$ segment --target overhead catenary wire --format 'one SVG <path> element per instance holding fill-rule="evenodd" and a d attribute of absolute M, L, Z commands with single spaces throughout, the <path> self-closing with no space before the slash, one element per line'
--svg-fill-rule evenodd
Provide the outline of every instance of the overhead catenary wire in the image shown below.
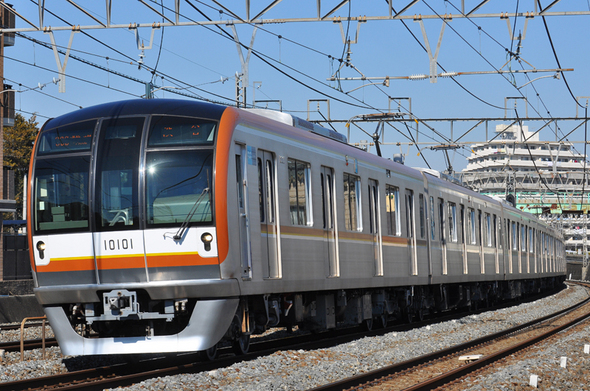
<path fill-rule="evenodd" d="M 517 53 L 514 53 L 512 45 L 510 49 L 506 48 L 499 42 L 486 32 L 486 31 L 476 24 L 473 21 L 468 15 L 464 15 L 461 10 L 458 9 L 453 3 L 449 2 L 450 5 L 454 7 L 457 11 L 461 13 L 472 23 L 478 27 L 478 30 L 482 31 L 489 37 L 497 44 L 505 49 L 508 54 L 512 57 L 516 58 L 521 64 L 520 59 L 517 49 Z M 468 42 L 464 37 L 460 34 L 451 26 L 450 28 L 472 49 L 482 57 L 492 67 L 497 70 L 485 57 L 470 44 Z M 550 116 L 550 113 L 542 99 L 533 84 L 532 86 L 546 109 L 547 112 Z M 531 103 L 526 100 L 527 104 L 536 112 L 540 115 Z M 522 91 L 516 87 L 513 83 L 511 83 L 517 90 L 520 95 L 524 98 Z M 512 37 L 514 37 L 516 25 L 516 18 L 513 27 Z M 433 12 L 436 14 L 436 12 L 428 3 L 424 2 L 431 10 Z M 447 22 L 441 16 L 437 14 L 438 17 L 445 23 Z M 546 24 L 545 25 L 549 39 L 550 37 Z M 561 131 L 556 124 L 556 133 L 557 130 Z M 524 75 L 530 80 L 529 74 Z M 553 50 L 555 55 L 557 60 L 557 56 L 555 50 Z M 561 68 L 559 61 L 557 61 L 559 67 Z M 517 2 L 517 10 L 518 12 L 518 0 Z M 514 40 L 511 40 L 511 44 L 513 44 Z M 573 95 L 570 89 L 570 93 L 573 97 Z M 508 81 L 505 75 L 504 78 Z M 450 25 L 447 23 L 448 27 Z M 576 102 L 578 105 L 580 103 Z M 516 11 L 515 14 L 518 14 Z M 568 87 L 569 90 L 569 84 Z"/>
<path fill-rule="evenodd" d="M 561 68 L 560 61 L 554 46 L 552 38 L 547 25 L 546 19 L 544 15 L 541 15 L 547 36 L 555 59 L 558 66 L 559 67 Z M 574 95 L 565 76 L 565 74 L 563 74 L 563 80 L 572 98 L 576 103 L 578 106 L 583 107 L 577 100 Z M 540 0 L 537 0 L 540 9 L 542 9 L 541 5 Z"/>
<path fill-rule="evenodd" d="M 322 91 L 314 90 L 321 94 L 325 96 L 326 96 L 326 94 L 321 92 Z M 365 104 L 363 105 L 359 105 L 359 107 L 362 107 L 367 108 L 367 105 Z M 196 9 L 196 7 L 189 2 L 188 2 L 192 7 Z M 337 98 L 333 97 L 330 98 L 337 100 Z M 343 103 L 350 104 L 350 102 L 349 102 L 345 102 Z M 107 47 L 111 47 L 109 46 L 107 45 Z M 373 109 L 376 109 L 374 108 L 370 107 Z M 272 64 L 268 64 L 271 65 L 272 67 Z M 318 81 L 316 80 L 315 80 L 316 82 Z M 289 76 L 288 74 L 287 76 Z M 328 97 L 330 97 L 329 95 Z M 341 99 L 340 101 L 342 101 Z"/>
<path fill-rule="evenodd" d="M 538 168 L 531 152 L 529 145 L 525 141 L 524 145 L 526 146 L 529 156 L 529 157 L 532 162 L 536 172 L 538 173 L 539 180 L 548 191 L 553 193 L 557 195 L 556 199 L 559 206 L 560 210 L 564 210 L 559 198 L 559 190 L 551 189 L 547 183 L 544 177 Z M 522 122 L 518 114 L 518 110 L 514 109 L 522 139 L 525 140 L 523 127 Z"/>
<path fill-rule="evenodd" d="M 22 90 L 14 91 L 20 93 L 31 91 L 32 91 L 62 102 L 73 106 L 79 108 L 83 108 L 77 104 L 68 101 L 64 99 L 59 98 L 47 93 L 43 92 L 39 86 L 35 87 L 30 87 L 26 86 L 21 83 L 14 80 L 12 80 L 8 78 L 4 78 L 4 80 L 17 85 L 20 87 L 22 87 L 26 88 L 26 90 Z"/>
<path fill-rule="evenodd" d="M 153 82 L 156 75 L 156 72 L 160 61 L 163 44 L 164 35 L 165 29 L 166 28 L 162 27 L 162 32 L 160 36 L 160 42 L 156 63 L 152 72 L 152 77 L 151 82 Z M 164 21 L 164 15 L 163 17 L 164 9 L 163 0 L 161 0 L 160 4 L 162 8 L 162 21 Z"/>
<path fill-rule="evenodd" d="M 362 106 L 364 107 L 368 106 L 366 105 Z M 271 61 L 272 61 L 272 59 L 268 60 Z M 418 132 L 418 129 L 415 130 Z M 318 92 L 321 93 L 321 92 L 322 91 Z M 244 45 L 243 47 L 245 47 Z M 161 4 L 161 3 L 160 2 L 160 4 Z M 455 82 L 456 82 L 456 81 L 455 80 Z M 324 96 L 325 96 L 325 95 L 324 94 Z M 348 103 L 348 102 L 347 101 L 347 103 Z"/>
<path fill-rule="evenodd" d="M 286 76 L 314 91 L 319 93 L 330 98 L 343 103 L 348 103 L 342 100 L 326 94 L 306 84 L 301 82 L 272 64 L 264 58 L 262 58 L 263 54 L 259 54 L 256 50 L 252 49 L 252 53 L 262 61 L 276 70 L 282 73 Z M 211 20 L 210 18 L 187 0 L 187 3 L 193 7 L 196 10 L 203 16 L 209 20 Z M 352 105 L 356 107 L 367 108 L 371 108 L 376 111 L 382 111 L 366 104 L 360 105 Z M 221 30 L 228 38 L 233 40 L 232 36 L 220 27 L 218 26 L 219 30 Z M 315 79 L 308 75 L 304 74 L 304 75 L 323 85 L 325 84 Z M 422 158 L 429 167 L 430 166 L 423 154 L 421 154 Z M 440 136 L 443 136 L 437 132 L 431 127 L 425 124 L 429 128 L 434 131 Z M 287 66 L 287 68 L 291 69 L 297 72 L 302 73 L 297 70 Z M 410 131 L 410 138 L 416 142 L 414 138 Z M 240 42 L 239 44 L 243 47 L 247 49 L 245 45 Z M 448 141 L 448 138 L 443 137 L 443 141 L 444 140 Z M 352 98 L 360 102 L 359 100 L 354 97 L 350 97 Z M 336 91 L 342 92 L 340 89 Z M 281 65 L 285 66 L 285 64 L 281 64 Z"/>
<path fill-rule="evenodd" d="M 96 38 L 82 30 L 80 32 L 92 40 L 98 43 L 115 52 L 121 56 L 128 59 L 133 62 L 137 64 L 136 60 L 111 46 Z M 190 83 L 183 82 L 169 75 L 164 74 L 160 72 L 159 75 L 164 75 L 167 80 L 178 82 L 185 86 L 190 86 Z M 46 8 L 44 8 L 45 12 L 55 17 L 64 23 L 70 26 L 74 26 L 67 21 Z M 231 98 L 229 98 L 203 90 L 203 92 L 210 94 L 218 98 L 227 100 L 231 102 Z M 152 68 L 147 66 L 144 63 L 143 67 L 150 72 L 154 71 Z M 214 103 L 221 103 L 202 97 L 201 99 Z M 38 5 L 38 3 L 33 0 L 29 0 L 34 4 Z"/>
<path fill-rule="evenodd" d="M 74 75 L 69 75 L 69 77 L 79 81 L 100 87 L 108 89 L 139 98 L 140 96 L 124 90 L 118 89 L 108 86 L 103 85 L 80 77 L 72 76 Z M 18 59 L 8 56 L 5 54 L 3 58 L 23 64 L 50 72 L 54 73 L 54 70 L 34 64 Z"/>
<path fill-rule="evenodd" d="M 69 57 L 75 60 L 103 71 L 138 83 L 144 85 L 148 82 L 137 78 L 95 63 L 70 53 Z M 223 102 L 214 101 L 198 95 L 193 95 L 172 89 L 167 89 L 168 92 L 179 95 L 195 99 L 199 99 L 221 104 Z M 18 36 L 30 40 L 36 44 L 48 49 L 52 49 L 51 45 L 18 32 Z M 196 86 L 183 87 L 186 88 L 194 88 L 205 93 L 211 94 L 209 91 L 200 89 Z M 65 55 L 65 50 L 55 48 L 59 53 Z M 222 99 L 230 99 L 219 95 L 218 97 Z"/>

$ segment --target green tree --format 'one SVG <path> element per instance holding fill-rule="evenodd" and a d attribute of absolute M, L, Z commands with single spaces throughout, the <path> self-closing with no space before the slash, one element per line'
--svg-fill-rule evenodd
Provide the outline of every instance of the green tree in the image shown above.
<path fill-rule="evenodd" d="M 17 113 L 15 119 L 15 125 L 11 127 L 4 127 L 4 146 L 3 150 L 4 156 L 3 163 L 4 167 L 14 171 L 15 183 L 16 216 L 12 218 L 12 213 L 6 215 L 5 219 L 22 219 L 23 215 L 22 205 L 24 190 L 23 192 L 24 179 L 28 172 L 33 145 L 39 130 L 37 127 L 36 116 L 34 115 L 27 121 L 22 115 Z"/>

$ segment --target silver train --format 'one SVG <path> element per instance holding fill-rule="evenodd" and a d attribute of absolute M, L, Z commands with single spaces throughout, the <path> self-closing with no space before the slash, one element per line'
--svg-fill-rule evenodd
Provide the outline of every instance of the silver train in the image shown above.
<path fill-rule="evenodd" d="M 276 326 L 328 329 L 342 326 L 384 324 L 393 319 L 408 320 L 459 307 L 476 306 L 556 287 L 565 279 L 565 259 L 562 235 L 528 214 L 437 177 L 373 155 L 347 144 L 344 136 L 283 113 L 173 100 L 139 100 L 102 104 L 46 121 L 37 139 L 30 168 L 29 241 L 36 296 L 44 308 L 64 354 L 81 355 L 203 351 L 212 357 L 220 341 L 231 342 L 237 353 L 247 352 L 250 336 Z"/>

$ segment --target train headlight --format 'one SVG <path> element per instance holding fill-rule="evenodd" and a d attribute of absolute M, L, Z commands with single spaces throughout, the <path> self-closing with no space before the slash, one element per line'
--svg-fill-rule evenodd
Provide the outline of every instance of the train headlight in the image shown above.
<path fill-rule="evenodd" d="M 207 232 L 206 232 L 201 235 L 201 239 L 204 244 L 205 251 L 210 251 L 211 249 L 211 243 L 213 239 L 213 235 Z"/>
<path fill-rule="evenodd" d="M 40 259 L 44 259 L 44 252 L 46 248 L 46 244 L 42 241 L 38 241 L 36 245 L 37 251 L 38 249 Z"/>

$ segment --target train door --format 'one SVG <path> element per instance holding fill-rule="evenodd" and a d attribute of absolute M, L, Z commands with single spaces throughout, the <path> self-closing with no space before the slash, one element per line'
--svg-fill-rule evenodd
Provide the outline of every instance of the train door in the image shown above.
<path fill-rule="evenodd" d="M 495 268 L 495 273 L 498 274 L 500 273 L 499 250 L 501 248 L 501 242 L 498 240 L 499 234 L 500 225 L 498 225 L 497 216 L 495 213 L 492 218 L 492 224 L 493 222 L 492 231 L 492 245 L 494 250 Z"/>
<path fill-rule="evenodd" d="M 461 236 L 463 267 L 463 273 L 468 275 L 468 264 L 467 251 L 466 236 L 465 223 L 466 225 L 465 216 L 465 206 L 461 204 L 460 213 L 460 220 Z"/>
<path fill-rule="evenodd" d="M 370 231 L 373 243 L 373 250 L 375 269 L 375 276 L 383 276 L 383 267 L 381 245 L 381 240 L 380 223 L 381 225 L 379 210 L 379 200 L 378 196 L 379 192 L 377 181 L 369 179 L 368 190 L 369 203 Z"/>
<path fill-rule="evenodd" d="M 427 214 L 427 225 L 429 229 L 427 233 L 428 257 L 428 269 L 430 280 L 428 281 L 432 282 L 433 270 L 433 259 L 432 250 L 436 236 L 436 217 L 435 210 L 434 197 L 429 196 L 429 208 Z"/>
<path fill-rule="evenodd" d="M 243 279 L 252 279 L 252 265 L 251 242 L 249 226 L 248 192 L 247 171 L 247 159 L 246 146 L 236 144 L 236 153 L 235 157 L 236 171 L 236 183 L 238 207 L 239 219 L 239 229 L 240 253 L 241 275 Z"/>
<path fill-rule="evenodd" d="M 518 241 L 517 240 L 518 246 L 518 273 L 521 274 L 523 273 L 523 269 L 522 264 L 523 266 L 524 259 L 523 259 L 525 255 L 523 251 L 524 245 L 524 238 L 523 234 L 524 234 L 523 230 L 524 226 L 522 223 L 517 223 Z"/>
<path fill-rule="evenodd" d="M 324 257 L 328 263 L 328 277 L 338 277 L 340 274 L 339 265 L 338 242 L 336 218 L 336 214 L 333 169 L 331 168 L 322 166 L 320 175 L 321 179 L 322 206 L 323 218 L 324 242 Z"/>
<path fill-rule="evenodd" d="M 480 270 L 482 274 L 485 274 L 485 265 L 484 244 L 483 230 L 482 227 L 483 227 L 482 212 L 479 208 L 478 210 L 478 238 L 479 244 L 480 266 Z"/>
<path fill-rule="evenodd" d="M 548 273 L 549 272 L 548 265 L 548 261 L 547 263 L 548 257 L 548 234 L 546 233 L 544 233 L 543 248 L 543 269 L 544 273 Z"/>
<path fill-rule="evenodd" d="M 150 260 L 146 255 L 160 249 L 149 246 L 154 242 L 147 243 L 144 239 L 144 233 L 140 229 L 139 198 L 139 174 L 138 163 L 140 155 L 141 135 L 144 120 L 140 118 L 118 118 L 103 121 L 99 135 L 94 182 L 95 194 L 94 215 L 97 232 L 93 232 L 94 250 L 97 281 L 102 284 L 129 282 L 141 282 L 155 280 L 155 276 L 149 274 Z M 60 173 L 70 168 L 57 166 L 55 172 Z M 62 207 L 60 211 L 62 222 L 64 212 Z M 54 221 L 59 220 L 54 210 Z M 162 232 L 157 235 L 161 238 Z"/>
<path fill-rule="evenodd" d="M 534 255 L 535 242 L 535 238 L 534 231 L 532 226 L 528 226 L 529 235 L 529 239 L 527 251 L 527 259 L 528 257 L 527 266 L 527 273 L 531 273 L 531 269 L 533 269 L 534 271 L 534 266 L 531 268 L 531 262 L 534 262 Z M 536 271 L 533 272 L 536 273 Z"/>
<path fill-rule="evenodd" d="M 506 275 L 510 273 L 511 253 L 510 249 L 511 249 L 510 245 L 511 241 L 510 236 L 510 226 L 508 218 L 502 218 L 503 234 L 503 240 L 502 242 L 504 246 L 502 253 L 503 255 L 503 270 L 504 278 L 506 278 Z"/>
<path fill-rule="evenodd" d="M 406 193 L 405 197 L 406 203 L 406 231 L 408 240 L 410 255 L 411 266 L 410 270 L 412 275 L 417 275 L 418 272 L 417 263 L 416 245 L 414 213 L 414 194 L 412 190 L 406 188 Z"/>
<path fill-rule="evenodd" d="M 276 197 L 275 176 L 274 157 L 272 153 L 264 150 L 258 150 L 257 159 L 258 180 L 261 234 L 261 259 L 265 278 L 281 278 L 282 272 L 278 254 L 278 243 L 279 237 L 276 212 Z"/>
<path fill-rule="evenodd" d="M 537 274 L 541 272 L 540 262 L 541 250 L 541 238 L 540 231 L 537 227 L 534 230 L 535 239 L 534 254 L 534 265 L 535 274 Z"/>
<path fill-rule="evenodd" d="M 447 256 L 447 247 L 445 231 L 445 226 L 446 222 L 445 215 L 444 203 L 444 199 L 440 198 L 438 200 L 439 223 L 440 233 L 441 248 L 442 254 L 442 275 L 448 275 Z"/>
<path fill-rule="evenodd" d="M 511 224 L 509 219 L 505 219 L 505 224 L 506 230 L 505 228 L 506 240 L 506 247 L 507 255 L 506 260 L 507 264 L 506 273 L 511 274 L 512 272 L 512 235 Z"/>

